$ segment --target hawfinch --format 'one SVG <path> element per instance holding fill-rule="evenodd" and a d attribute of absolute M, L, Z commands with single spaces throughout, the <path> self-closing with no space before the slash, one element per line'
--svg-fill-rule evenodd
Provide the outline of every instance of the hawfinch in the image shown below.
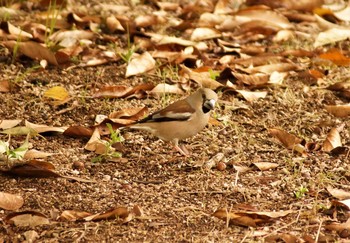
<path fill-rule="evenodd" d="M 185 156 L 189 153 L 178 146 L 178 141 L 195 135 L 203 129 L 208 124 L 210 113 L 214 108 L 218 98 L 216 93 L 210 89 L 206 88 L 200 88 L 185 99 L 177 101 L 162 109 L 135 123 L 128 126 L 128 127 L 147 131 L 165 141 L 169 141 L 174 145 L 175 149 Z"/>

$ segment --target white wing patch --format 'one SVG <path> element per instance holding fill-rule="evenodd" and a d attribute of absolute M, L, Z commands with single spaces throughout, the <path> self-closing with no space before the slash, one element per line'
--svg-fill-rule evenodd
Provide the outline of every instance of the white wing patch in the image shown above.
<path fill-rule="evenodd" d="M 168 112 L 164 115 L 162 115 L 158 113 L 158 114 L 153 115 L 153 119 L 169 118 L 177 120 L 187 120 L 191 117 L 192 113 L 190 112 L 177 113 L 175 112 Z"/>

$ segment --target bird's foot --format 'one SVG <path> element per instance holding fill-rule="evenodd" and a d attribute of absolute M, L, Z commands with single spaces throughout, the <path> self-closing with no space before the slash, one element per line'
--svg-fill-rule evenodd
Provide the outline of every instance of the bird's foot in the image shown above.
<path fill-rule="evenodd" d="M 173 147 L 184 156 L 187 157 L 191 154 L 190 153 L 184 145 L 181 146 L 181 147 L 177 145 Z"/>

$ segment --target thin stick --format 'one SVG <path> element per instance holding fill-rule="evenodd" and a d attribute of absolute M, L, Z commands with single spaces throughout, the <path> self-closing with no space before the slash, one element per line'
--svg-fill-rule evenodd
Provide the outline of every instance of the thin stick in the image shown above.
<path fill-rule="evenodd" d="M 321 220 L 319 225 L 316 237 L 315 242 L 318 242 L 319 237 L 321 229 L 321 228 L 323 221 Z"/>

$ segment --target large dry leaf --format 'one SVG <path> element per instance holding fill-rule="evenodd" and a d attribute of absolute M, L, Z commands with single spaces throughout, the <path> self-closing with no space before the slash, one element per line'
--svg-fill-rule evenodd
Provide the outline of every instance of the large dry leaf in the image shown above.
<path fill-rule="evenodd" d="M 289 214 L 293 212 L 294 211 L 288 210 L 289 211 L 269 212 L 262 212 L 240 211 L 234 211 L 230 212 L 225 208 L 221 208 L 214 212 L 213 215 L 214 216 L 231 224 L 243 226 L 256 227 L 259 225 L 270 222 L 271 221 L 278 218 L 284 217 Z"/>
<path fill-rule="evenodd" d="M 334 91 L 340 96 L 345 98 L 350 99 L 350 81 L 346 80 L 348 81 L 341 81 L 329 86 L 327 89 Z"/>
<path fill-rule="evenodd" d="M 84 220 L 87 221 L 95 221 L 113 219 L 120 218 L 124 219 L 127 218 L 130 213 L 127 207 L 118 207 L 102 213 L 99 213 L 85 217 Z"/>
<path fill-rule="evenodd" d="M 82 220 L 82 219 L 91 215 L 92 214 L 84 211 L 68 210 L 64 210 L 60 216 L 59 215 L 59 219 L 64 220 L 73 221 Z"/>
<path fill-rule="evenodd" d="M 59 45 L 63 47 L 72 47 L 77 45 L 79 41 L 84 40 L 90 40 L 94 38 L 95 34 L 89 31 L 81 30 L 62 30 L 64 31 L 59 31 L 50 36 L 50 40 L 54 42 L 59 42 Z"/>
<path fill-rule="evenodd" d="M 340 200 L 350 199 L 350 192 L 348 191 L 347 191 L 340 189 L 333 188 L 330 186 L 329 186 L 326 188 L 329 193 L 334 197 Z"/>
<path fill-rule="evenodd" d="M 67 128 L 68 127 L 53 127 L 45 125 L 35 124 L 30 122 L 26 120 L 25 122 L 25 126 L 36 131 L 38 133 L 55 132 L 59 133 L 63 133 Z"/>
<path fill-rule="evenodd" d="M 6 47 L 11 49 L 18 48 L 19 52 L 35 60 L 45 60 L 49 62 L 49 63 L 57 66 L 59 64 L 58 63 L 55 56 L 53 52 L 46 47 L 41 44 L 31 41 L 24 42 L 8 41 L 3 41 L 2 44 L 4 44 Z"/>
<path fill-rule="evenodd" d="M 265 98 L 267 94 L 267 91 L 253 91 L 239 90 L 235 90 L 240 94 L 249 102 L 253 102 L 261 98 Z"/>
<path fill-rule="evenodd" d="M 323 227 L 328 230 L 335 231 L 339 234 L 345 237 L 342 238 L 349 238 L 349 236 L 350 236 L 348 232 L 350 232 L 350 218 L 344 223 L 332 222 L 328 223 Z"/>
<path fill-rule="evenodd" d="M 94 214 L 87 212 L 84 211 L 68 210 L 63 211 L 61 215 L 60 214 L 59 219 L 62 219 L 72 221 L 96 221 L 114 219 L 122 219 L 122 222 L 128 222 L 134 218 L 136 216 L 143 216 L 143 213 L 141 208 L 137 205 L 136 204 L 130 212 L 127 207 L 122 207 L 122 206 L 114 208 L 105 212 L 102 212 Z"/>
<path fill-rule="evenodd" d="M 269 75 L 261 73 L 250 74 L 250 75 L 234 72 L 232 72 L 233 76 L 237 78 L 238 80 L 242 82 L 246 85 L 254 87 L 262 87 L 267 85 L 269 80 Z"/>
<path fill-rule="evenodd" d="M 93 97 L 98 98 L 124 98 L 131 97 L 142 98 L 146 96 L 146 91 L 150 91 L 154 88 L 154 84 L 142 84 L 133 87 L 129 87 L 122 85 L 105 86 L 94 92 Z"/>
<path fill-rule="evenodd" d="M 151 94 L 153 94 L 157 96 L 171 93 L 172 94 L 176 94 L 183 95 L 184 93 L 184 91 L 178 86 L 180 85 L 174 84 L 172 85 L 164 83 L 160 83 L 149 92 Z"/>
<path fill-rule="evenodd" d="M 55 86 L 45 91 L 43 95 L 45 97 L 51 98 L 56 100 L 63 101 L 69 97 L 68 91 L 63 87 L 61 86 Z"/>
<path fill-rule="evenodd" d="M 270 162 L 256 162 L 252 164 L 257 167 L 259 170 L 264 171 L 276 168 L 280 165 L 279 164 Z"/>
<path fill-rule="evenodd" d="M 346 8 L 342 8 L 342 9 L 337 11 L 333 11 L 333 13 L 337 18 L 342 20 L 348 22 L 350 21 L 350 2 L 348 2 L 348 4 Z"/>
<path fill-rule="evenodd" d="M 271 74 L 274 72 L 283 72 L 294 71 L 298 70 L 299 67 L 295 64 L 291 63 L 277 63 L 273 64 L 270 64 L 261 66 L 253 67 L 249 67 L 241 70 L 251 74 L 256 73 L 260 73 Z"/>
<path fill-rule="evenodd" d="M 7 129 L 12 128 L 18 125 L 22 120 L 16 119 L 14 120 L 0 120 L 0 129 Z"/>
<path fill-rule="evenodd" d="M 340 134 L 339 132 L 342 130 L 345 124 L 343 124 L 343 125 L 337 128 L 332 128 L 330 132 L 328 134 L 326 139 L 323 144 L 323 150 L 327 152 L 329 152 L 338 147 L 340 147 L 342 146 Z"/>
<path fill-rule="evenodd" d="M 336 49 L 332 49 L 328 51 L 319 55 L 319 58 L 328 60 L 339 66 L 349 66 L 350 64 L 350 58 L 347 57 L 343 55 L 343 54 L 340 50 Z"/>
<path fill-rule="evenodd" d="M 221 24 L 225 20 L 226 16 L 224 15 L 220 15 L 212 13 L 204 12 L 199 18 L 198 22 L 198 26 L 201 27 L 214 27 Z"/>
<path fill-rule="evenodd" d="M 108 150 L 108 142 L 103 140 L 101 140 L 101 136 L 98 129 L 95 128 L 95 129 L 90 139 L 87 143 L 84 148 L 85 149 L 89 151 L 95 152 L 98 154 L 105 154 Z"/>
<path fill-rule="evenodd" d="M 301 143 L 303 140 L 294 135 L 287 132 L 281 129 L 275 128 L 270 128 L 272 129 L 268 129 L 269 133 L 274 137 L 278 139 L 286 148 L 291 149 L 295 149 L 295 146 Z"/>
<path fill-rule="evenodd" d="M 198 43 L 197 42 L 192 41 L 170 36 L 158 34 L 152 33 L 146 33 L 146 35 L 150 36 L 152 41 L 153 42 L 157 45 L 176 44 L 183 46 L 194 46 Z"/>
<path fill-rule="evenodd" d="M 9 22 L 2 21 L 0 25 L 0 29 L 1 29 L 10 34 L 12 36 L 5 36 L 7 37 L 6 39 L 18 40 L 22 40 L 22 41 L 30 39 L 34 38 L 33 37 L 33 35 L 29 33 L 24 31 L 24 30 L 13 25 Z"/>
<path fill-rule="evenodd" d="M 72 126 L 67 128 L 63 133 L 63 135 L 71 137 L 81 138 L 82 137 L 86 137 L 90 138 L 91 137 L 93 133 L 93 129 L 89 127 L 79 126 L 79 125 L 77 126 Z"/>
<path fill-rule="evenodd" d="M 109 31 L 112 32 L 112 33 L 116 31 L 120 31 L 124 32 L 125 30 L 118 19 L 113 15 L 106 18 L 106 25 Z"/>
<path fill-rule="evenodd" d="M 263 0 L 247 0 L 246 3 L 248 6 L 260 4 L 263 4 L 272 8 L 283 8 L 289 10 L 293 10 L 310 11 L 314 10 L 316 8 L 321 7 L 324 2 L 323 0 L 301 0 L 297 1 L 293 0 L 281 0 L 277 1 Z"/>
<path fill-rule="evenodd" d="M 24 126 L 17 126 L 19 127 L 14 127 L 6 129 L 7 130 L 0 131 L 0 133 L 11 135 L 27 135 L 34 136 L 38 135 L 38 132 L 32 128 Z"/>
<path fill-rule="evenodd" d="M 95 182 L 94 180 L 90 180 L 71 176 L 66 176 L 60 175 L 56 172 L 54 171 L 54 167 L 51 163 L 47 162 L 40 161 L 34 160 L 32 160 L 25 163 L 13 165 L 10 169 L 6 170 L 0 170 L 0 172 L 6 175 L 22 177 L 41 178 L 55 178 L 59 177 L 71 180 L 82 182 L 91 183 Z"/>
<path fill-rule="evenodd" d="M 257 9 L 251 8 L 249 9 L 245 9 L 241 10 L 234 15 L 234 21 L 236 25 L 240 25 L 248 22 L 255 21 L 261 21 L 265 22 L 267 26 L 277 26 L 282 29 L 291 29 L 294 27 L 293 26 L 285 16 L 274 11 L 265 9 Z M 227 26 L 227 23 L 225 24 L 226 21 L 220 25 L 219 29 L 228 29 L 222 27 Z M 227 18 L 228 21 L 231 18 Z"/>
<path fill-rule="evenodd" d="M 28 162 L 12 166 L 11 168 L 7 170 L 2 172 L 9 175 L 23 177 L 46 178 L 55 177 L 61 177 L 59 174 L 54 171 L 55 167 L 51 163 L 34 160 Z"/>
<path fill-rule="evenodd" d="M 48 218 L 43 214 L 38 212 L 32 211 L 25 211 L 23 212 L 17 212 L 8 214 L 5 218 L 4 221 L 9 224 L 13 224 L 18 227 L 27 227 L 25 226 L 34 227 L 40 225 L 45 225 L 50 224 L 50 222 Z"/>
<path fill-rule="evenodd" d="M 24 203 L 22 196 L 8 193 L 2 192 L 0 192 L 0 208 L 2 208 L 8 210 L 16 210 L 22 207 Z"/>
<path fill-rule="evenodd" d="M 213 28 L 208 28 L 200 27 L 202 28 L 197 28 L 193 31 L 190 39 L 193 41 L 198 41 L 205 40 L 209 39 L 220 38 L 222 34 L 217 30 Z"/>
<path fill-rule="evenodd" d="M 54 99 L 54 100 L 53 104 L 57 106 L 60 105 L 67 103 L 70 100 L 68 91 L 63 87 L 61 86 L 56 86 L 49 89 L 44 92 L 43 96 L 49 98 Z"/>
<path fill-rule="evenodd" d="M 131 108 L 125 109 L 118 111 L 112 112 L 108 117 L 113 120 L 114 119 L 121 119 L 134 120 L 134 121 L 138 120 L 146 115 L 148 111 L 148 108 L 146 107 L 138 107 L 134 108 Z"/>
<path fill-rule="evenodd" d="M 325 45 L 335 43 L 339 41 L 345 40 L 349 38 L 350 38 L 350 29 L 346 29 L 342 28 L 338 27 L 340 28 L 332 28 L 323 32 L 320 32 L 316 38 L 314 45 L 315 48 Z"/>
<path fill-rule="evenodd" d="M 35 149 L 31 149 L 31 150 L 26 151 L 26 153 L 25 153 L 23 158 L 27 160 L 37 159 L 44 158 L 48 157 L 53 155 L 53 153 L 51 153 L 39 151 Z"/>
<path fill-rule="evenodd" d="M 330 105 L 326 106 L 326 110 L 330 113 L 336 117 L 345 117 L 350 116 L 350 104 L 345 104 L 347 105 Z"/>
<path fill-rule="evenodd" d="M 182 73 L 187 75 L 189 79 L 193 80 L 201 86 L 207 88 L 213 89 L 214 90 L 218 88 L 219 87 L 223 86 L 222 84 L 211 78 L 209 71 L 205 72 L 198 72 L 194 71 L 187 67 L 183 65 L 181 65 L 182 70 L 181 71 Z"/>
<path fill-rule="evenodd" d="M 146 72 L 154 69 L 156 63 L 152 56 L 151 56 L 149 52 L 144 52 L 144 53 L 132 59 L 128 65 L 126 71 L 125 77 L 128 77 L 136 75 L 145 73 Z"/>

